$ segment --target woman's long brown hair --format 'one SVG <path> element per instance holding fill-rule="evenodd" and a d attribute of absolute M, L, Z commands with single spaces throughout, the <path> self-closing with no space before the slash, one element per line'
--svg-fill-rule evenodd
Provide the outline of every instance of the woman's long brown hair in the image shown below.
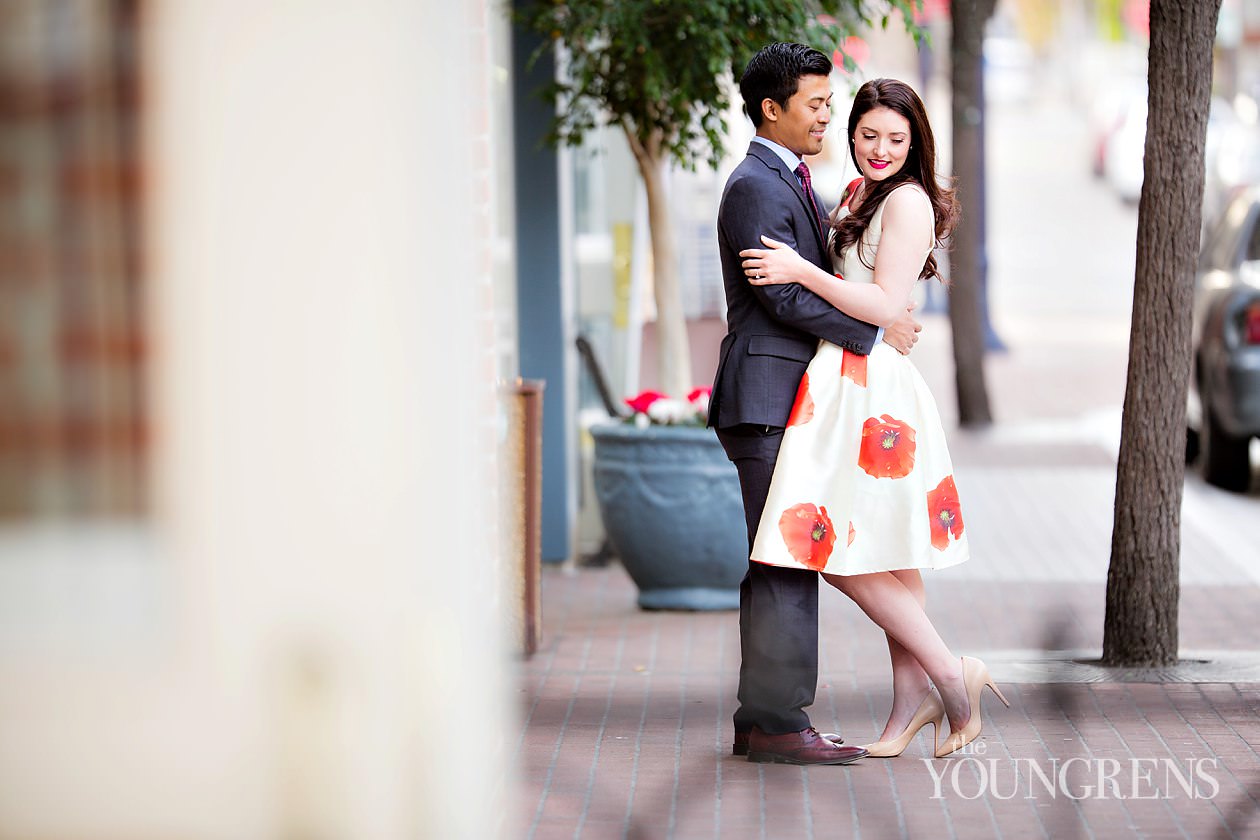
<path fill-rule="evenodd" d="M 953 188 L 939 184 L 935 169 L 936 154 L 934 137 L 922 101 L 912 88 L 898 80 L 881 78 L 868 81 L 860 87 L 855 97 L 848 121 L 848 135 L 851 157 L 857 167 L 854 135 L 861 117 L 875 108 L 887 108 L 904 117 L 910 125 L 910 150 L 902 167 L 892 178 L 867 184 L 868 188 L 857 210 L 831 223 L 835 233 L 833 248 L 837 256 L 846 248 L 860 241 L 878 207 L 893 190 L 906 183 L 914 183 L 920 186 L 929 198 L 935 218 L 934 236 L 938 242 L 945 240 L 956 223 L 959 210 Z M 929 253 L 919 279 L 941 278 L 935 257 Z M 873 270 L 859 245 L 859 260 Z"/>

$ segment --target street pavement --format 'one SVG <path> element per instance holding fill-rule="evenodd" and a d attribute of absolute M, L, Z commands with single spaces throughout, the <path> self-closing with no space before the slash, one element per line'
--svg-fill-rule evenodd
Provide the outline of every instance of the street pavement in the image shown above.
<path fill-rule="evenodd" d="M 1260 652 L 1254 615 L 1260 603 L 1260 491 L 1231 495 L 1188 475 L 1182 521 L 1180 644 L 1183 666 L 1155 671 L 1110 671 L 1089 665 L 1101 650 L 1115 473 L 1123 398 L 1137 213 L 1088 175 L 1089 136 L 1066 98 L 1008 105 L 991 115 L 989 218 L 991 312 L 1007 351 L 990 355 L 985 366 L 996 422 L 986 431 L 957 430 L 948 324 L 941 314 L 924 315 L 925 335 L 912 356 L 939 400 L 948 431 L 973 559 L 959 567 L 926 574 L 929 612 L 953 651 L 986 659 L 1012 708 L 984 695 L 984 735 L 967 754 L 934 761 L 924 734 L 898 759 L 867 759 L 847 767 L 802 768 L 754 765 L 728 754 L 739 655 L 735 613 L 649 613 L 636 609 L 634 588 L 622 568 L 545 570 L 542 648 L 518 667 L 520 735 L 516 746 L 519 780 L 512 835 L 531 838 L 1260 837 Z M 882 634 L 842 595 L 824 586 L 820 626 L 820 682 L 811 716 L 818 729 L 841 732 L 851 744 L 875 740 L 890 702 L 887 650 Z"/>

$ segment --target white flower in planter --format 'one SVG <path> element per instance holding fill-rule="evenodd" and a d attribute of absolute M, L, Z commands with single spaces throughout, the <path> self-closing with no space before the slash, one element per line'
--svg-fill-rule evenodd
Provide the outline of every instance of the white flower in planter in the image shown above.
<path fill-rule="evenodd" d="M 634 398 L 624 400 L 634 413 L 629 421 L 640 429 L 652 425 L 677 425 L 702 426 L 706 425 L 709 402 L 709 388 L 695 388 L 688 396 L 686 400 L 675 399 L 657 391 L 644 391 Z"/>
<path fill-rule="evenodd" d="M 710 400 L 711 388 L 707 387 L 694 389 L 688 396 L 688 401 L 695 409 L 702 421 L 707 421 Z"/>
<path fill-rule="evenodd" d="M 651 421 L 659 424 L 672 425 L 696 420 L 696 409 L 688 403 L 671 398 L 661 398 L 653 402 L 647 409 L 647 415 Z"/>

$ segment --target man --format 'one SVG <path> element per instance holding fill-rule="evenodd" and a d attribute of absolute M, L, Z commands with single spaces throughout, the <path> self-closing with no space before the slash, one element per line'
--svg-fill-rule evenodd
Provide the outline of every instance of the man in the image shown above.
<path fill-rule="evenodd" d="M 746 157 L 727 181 L 718 215 L 718 236 L 727 302 L 728 333 L 723 340 L 710 403 L 709 421 L 739 473 L 750 547 L 765 503 L 779 447 L 796 392 L 820 338 L 865 356 L 882 337 L 903 352 L 915 342 L 918 326 L 908 313 L 881 335 L 876 327 L 851 318 L 797 284 L 753 286 L 746 280 L 738 252 L 762 247 L 761 234 L 787 244 L 803 257 L 830 271 L 823 207 L 801 158 L 819 153 L 831 117 L 830 58 L 802 44 L 773 43 L 762 49 L 749 63 L 739 83 L 746 111 L 757 130 Z M 818 578 L 815 572 L 751 563 L 741 586 L 741 665 L 733 752 L 752 761 L 797 764 L 846 764 L 866 755 L 862 748 L 842 745 L 838 735 L 823 736 L 813 729 L 803 708 L 813 703 L 817 684 L 818 636 Z"/>

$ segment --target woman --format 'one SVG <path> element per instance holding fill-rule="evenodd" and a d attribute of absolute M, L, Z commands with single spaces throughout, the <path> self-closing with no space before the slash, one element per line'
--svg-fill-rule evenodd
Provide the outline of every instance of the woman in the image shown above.
<path fill-rule="evenodd" d="M 880 344 L 865 358 L 822 341 L 799 387 L 752 554 L 757 562 L 815 570 L 859 605 L 887 634 L 893 673 L 893 706 L 879 741 L 866 747 L 871 756 L 898 756 L 923 726 L 934 725 L 934 754 L 942 758 L 974 740 L 981 730 L 980 693 L 986 684 L 1006 703 L 980 660 L 954 657 L 926 615 L 920 569 L 949 567 L 967 559 L 967 542 L 943 431 L 933 398 L 903 349 Z M 906 309 L 915 281 L 940 276 L 931 249 L 952 227 L 957 208 L 951 191 L 936 183 L 934 140 L 922 102 L 910 87 L 896 80 L 875 79 L 859 88 L 847 123 L 851 155 L 862 175 L 846 188 L 844 200 L 831 217 L 834 277 L 810 263 L 786 246 L 763 236 L 767 248 L 742 251 L 744 271 L 752 284 L 800 283 L 854 318 L 886 326 Z M 939 743 L 945 717 L 951 734 Z"/>

